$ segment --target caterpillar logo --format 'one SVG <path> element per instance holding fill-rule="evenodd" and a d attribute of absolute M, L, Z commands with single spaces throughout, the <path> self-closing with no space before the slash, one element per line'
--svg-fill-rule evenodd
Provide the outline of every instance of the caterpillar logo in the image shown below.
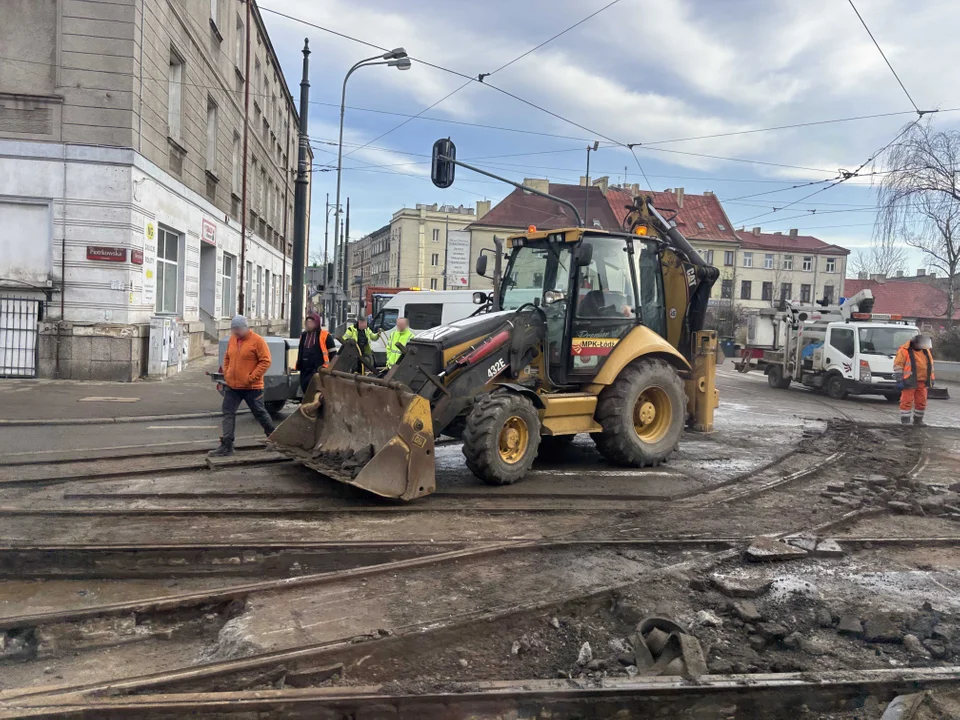
<path fill-rule="evenodd" d="M 575 356 L 604 356 L 609 355 L 612 350 L 618 343 L 620 339 L 614 338 L 574 338 L 572 341 L 571 354 Z"/>

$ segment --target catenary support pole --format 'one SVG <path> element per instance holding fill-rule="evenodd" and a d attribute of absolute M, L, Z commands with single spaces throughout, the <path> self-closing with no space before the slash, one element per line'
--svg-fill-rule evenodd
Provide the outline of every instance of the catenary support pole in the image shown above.
<path fill-rule="evenodd" d="M 303 70 L 300 88 L 300 124 L 298 148 L 298 167 L 295 185 L 294 214 L 294 235 L 292 269 L 291 275 L 292 283 L 292 296 L 290 312 L 290 336 L 295 338 L 301 335 L 304 312 L 304 279 L 306 240 L 307 194 L 308 189 L 307 168 L 307 149 L 309 141 L 308 125 L 309 101 L 309 40 L 305 39 L 303 51 Z"/>

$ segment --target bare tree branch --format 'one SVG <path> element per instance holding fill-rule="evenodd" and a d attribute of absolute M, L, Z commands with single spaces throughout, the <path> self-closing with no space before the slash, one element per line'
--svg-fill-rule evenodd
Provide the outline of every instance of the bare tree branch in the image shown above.
<path fill-rule="evenodd" d="M 878 187 L 878 214 L 874 237 L 883 242 L 893 242 L 899 238 L 908 246 L 920 250 L 929 263 L 946 273 L 947 279 L 946 306 L 943 313 L 949 322 L 954 315 L 960 253 L 960 131 L 935 131 L 931 120 L 910 123 L 877 159 L 887 172 Z"/>

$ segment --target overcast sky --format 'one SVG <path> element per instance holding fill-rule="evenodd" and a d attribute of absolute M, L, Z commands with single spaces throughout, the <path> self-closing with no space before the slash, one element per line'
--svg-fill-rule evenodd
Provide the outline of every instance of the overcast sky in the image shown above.
<path fill-rule="evenodd" d="M 591 157 L 591 175 L 645 184 L 631 152 L 608 141 L 640 144 L 636 153 L 653 189 L 684 187 L 689 194 L 712 190 L 720 197 L 734 225 L 784 231 L 791 228 L 855 250 L 871 243 L 875 194 L 869 178 L 855 179 L 777 212 L 771 212 L 826 185 L 790 189 L 792 185 L 834 178 L 839 168 L 854 170 L 915 117 L 910 103 L 846 0 L 621 0 L 569 32 L 497 73 L 496 69 L 608 4 L 609 0 L 488 0 L 483 3 L 442 0 L 261 0 L 259 4 L 293 92 L 298 95 L 303 37 L 309 37 L 312 51 L 310 132 L 318 167 L 313 178 L 311 248 L 322 247 L 325 194 L 335 192 L 335 168 L 339 96 L 343 76 L 353 63 L 377 53 L 375 49 L 272 14 L 270 8 L 383 47 L 404 46 L 412 57 L 471 76 L 494 73 L 485 81 L 584 127 L 579 127 L 474 81 L 426 113 L 345 158 L 342 197 L 351 197 L 351 240 L 386 224 L 394 210 L 417 203 L 472 204 L 485 197 L 498 202 L 511 188 L 458 168 L 455 186 L 443 191 L 430 184 L 428 156 L 434 140 L 449 135 L 458 146 L 458 156 L 515 180 L 533 176 L 575 184 L 584 172 L 586 143 L 601 140 L 601 149 Z M 960 42 L 960 1 L 857 0 L 857 7 L 920 109 L 960 109 Z M 380 66 L 361 69 L 351 78 L 347 92 L 345 153 L 386 133 L 465 83 L 462 77 L 416 62 L 408 72 Z M 898 111 L 904 114 L 816 126 L 693 140 L 683 138 Z M 960 128 L 960 112 L 941 112 L 934 120 L 939 128 Z M 704 158 L 684 152 L 720 156 L 740 161 Z"/>

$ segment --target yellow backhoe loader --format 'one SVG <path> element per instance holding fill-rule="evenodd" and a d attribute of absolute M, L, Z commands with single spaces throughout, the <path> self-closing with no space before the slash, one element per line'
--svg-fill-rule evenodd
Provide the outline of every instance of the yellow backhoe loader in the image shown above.
<path fill-rule="evenodd" d="M 579 433 L 590 433 L 599 451 L 611 462 L 632 467 L 657 466 L 677 448 L 685 423 L 700 431 L 710 431 L 718 396 L 715 386 L 716 333 L 702 330 L 708 299 L 719 270 L 705 263 L 677 229 L 656 210 L 649 198 L 638 197 L 631 206 L 622 233 L 583 228 L 575 205 L 526 187 L 568 207 L 578 226 L 544 231 L 534 229 L 507 238 L 505 254 L 497 245 L 492 292 L 476 292 L 478 312 L 472 317 L 419 334 L 411 340 L 399 362 L 383 378 L 352 373 L 358 362 L 357 349 L 346 343 L 331 367 L 315 374 L 298 411 L 283 422 L 269 439 L 271 446 L 323 474 L 386 497 L 410 500 L 435 491 L 434 440 L 441 434 L 462 438 L 467 467 L 487 484 L 510 484 L 522 479 L 541 450 L 569 441 Z M 445 188 L 452 182 L 454 164 L 489 175 L 457 160 L 450 140 L 440 140 L 434 148 L 434 183 Z M 486 277 L 488 254 L 480 254 L 476 271 Z"/>

